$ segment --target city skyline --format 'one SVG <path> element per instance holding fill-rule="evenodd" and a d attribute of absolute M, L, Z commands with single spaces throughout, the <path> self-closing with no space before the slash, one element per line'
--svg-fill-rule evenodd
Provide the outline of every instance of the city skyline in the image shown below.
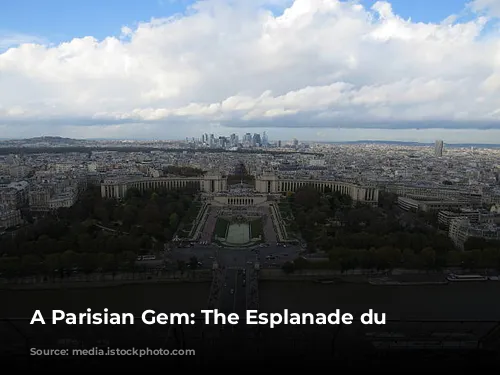
<path fill-rule="evenodd" d="M 165 142 L 182 145 L 184 143 L 189 143 L 194 142 L 204 144 L 204 136 L 214 136 L 215 140 L 225 139 L 229 144 L 233 135 L 237 138 L 231 142 L 241 145 L 245 145 L 244 137 L 248 134 L 253 135 L 258 134 L 263 137 L 266 137 L 267 141 L 260 144 L 275 147 L 280 147 L 280 145 L 291 145 L 296 141 L 302 144 L 357 144 L 375 144 L 421 146 L 425 147 L 434 146 L 438 141 L 443 142 L 443 146 L 454 147 L 468 147 L 472 146 L 482 148 L 495 148 L 500 147 L 500 143 L 494 141 L 486 142 L 448 142 L 447 140 L 407 141 L 395 139 L 381 140 L 374 139 L 340 140 L 324 140 L 299 139 L 296 137 L 279 139 L 271 136 L 264 130 L 262 134 L 245 132 L 237 133 L 230 133 L 215 134 L 204 133 L 199 136 L 187 137 L 180 136 L 176 138 L 149 137 L 119 138 L 102 138 L 96 137 L 80 138 L 62 137 L 58 135 L 51 134 L 34 137 L 20 137 L 4 138 L 0 137 L 0 147 L 9 147 L 10 142 L 16 142 L 25 141 L 30 142 L 47 140 L 49 142 L 54 139 L 67 140 L 79 142 L 130 142 L 131 146 L 135 141 L 139 144 L 146 142 Z M 51 147 L 58 147 L 54 143 Z M 251 141 L 246 144 L 252 144 Z M 206 142 L 208 146 L 210 142 Z"/>
<path fill-rule="evenodd" d="M 420 1 L 418 6 L 404 1 L 271 0 L 245 1 L 229 4 L 216 0 L 201 1 L 150 1 L 140 5 L 92 2 L 75 2 L 67 6 L 57 0 L 43 7 L 32 1 L 10 2 L 0 18 L 4 28 L 0 33 L 0 132 L 3 138 L 26 138 L 48 135 L 77 138 L 132 139 L 180 139 L 206 133 L 224 134 L 267 131 L 274 140 L 293 139 L 342 142 L 364 140 L 432 143 L 438 138 L 450 143 L 491 143 L 500 138 L 497 97 L 500 73 L 495 53 L 499 37 L 499 10 L 494 1 L 441 1 L 438 6 L 429 1 Z M 52 14 L 63 14 L 60 22 L 54 22 Z M 27 8 L 34 10 L 29 15 L 21 11 Z M 300 43 L 305 37 L 314 43 Z"/>

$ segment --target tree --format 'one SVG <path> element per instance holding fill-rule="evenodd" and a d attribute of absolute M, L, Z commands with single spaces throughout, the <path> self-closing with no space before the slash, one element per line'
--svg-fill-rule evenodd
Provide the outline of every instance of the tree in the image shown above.
<path fill-rule="evenodd" d="M 61 268 L 61 262 L 60 255 L 58 254 L 50 254 L 45 257 L 44 267 L 45 266 L 46 273 L 52 276 L 54 276 L 54 272 L 59 269 Z"/>
<path fill-rule="evenodd" d="M 80 258 L 80 265 L 84 273 L 88 275 L 95 271 L 98 267 L 98 258 L 97 254 L 93 253 L 83 253 Z"/>
<path fill-rule="evenodd" d="M 473 264 L 473 268 L 476 268 L 481 266 L 483 262 L 482 261 L 483 253 L 482 251 L 478 249 L 475 249 L 470 252 L 471 253 L 471 257 Z"/>
<path fill-rule="evenodd" d="M 451 267 L 457 267 L 461 265 L 462 260 L 462 256 L 461 252 L 453 250 L 454 251 L 449 251 L 446 255 L 446 264 Z"/>
<path fill-rule="evenodd" d="M 21 259 L 18 257 L 0 257 L 0 273 L 4 276 L 10 277 L 19 275 L 21 267 Z"/>
<path fill-rule="evenodd" d="M 152 242 L 151 237 L 150 237 L 146 235 L 142 235 L 140 239 L 140 247 L 144 249 L 150 249 L 152 246 Z"/>
<path fill-rule="evenodd" d="M 469 237 L 465 243 L 464 246 L 465 251 L 472 250 L 476 249 L 481 250 L 487 247 L 488 243 L 486 239 L 478 237 Z"/>
<path fill-rule="evenodd" d="M 308 265 L 309 267 L 309 263 L 306 258 L 300 257 L 293 261 L 294 266 L 294 270 L 298 270 L 307 269 Z"/>
<path fill-rule="evenodd" d="M 158 205 L 154 202 L 152 201 L 147 204 L 147 206 L 142 209 L 139 214 L 139 220 L 143 225 L 149 223 L 156 223 L 161 222 L 161 214 Z"/>
<path fill-rule="evenodd" d="M 392 210 L 396 205 L 397 207 L 397 196 L 396 194 L 382 191 L 380 192 L 379 193 L 379 207 L 383 208 L 387 210 Z"/>
<path fill-rule="evenodd" d="M 296 192 L 294 196 L 294 200 L 296 204 L 305 208 L 306 209 L 310 209 L 316 206 L 320 201 L 320 193 L 312 187 L 305 187 L 300 189 Z"/>
<path fill-rule="evenodd" d="M 126 251 L 120 254 L 120 260 L 125 268 L 128 270 L 134 270 L 137 257 L 136 253 L 135 253 L 131 251 Z"/>
<path fill-rule="evenodd" d="M 177 227 L 179 223 L 179 215 L 175 212 L 171 214 L 169 218 L 169 225 L 172 230 L 175 230 Z"/>
<path fill-rule="evenodd" d="M 61 262 L 61 266 L 66 269 L 69 269 L 73 267 L 78 263 L 79 257 L 77 253 L 71 250 L 68 250 L 61 254 L 60 260 Z"/>
<path fill-rule="evenodd" d="M 388 269 L 392 269 L 396 267 L 396 265 L 400 263 L 401 259 L 401 250 L 391 247 L 387 246 L 379 248 L 375 251 L 375 255 L 377 260 L 377 267 L 379 270 Z"/>
<path fill-rule="evenodd" d="M 40 269 L 41 261 L 40 257 L 37 256 L 32 254 L 27 254 L 22 257 L 22 264 L 21 262 L 22 269 L 24 274 L 28 275 L 32 275 L 36 274 L 39 270 Z"/>
<path fill-rule="evenodd" d="M 197 257 L 194 256 L 190 258 L 189 263 L 189 268 L 192 270 L 196 270 L 198 267 L 198 261 Z"/>
<path fill-rule="evenodd" d="M 488 248 L 484 250 L 483 249 L 482 260 L 482 266 L 486 268 L 495 268 L 497 265 L 500 259 L 500 253 L 499 249 L 495 248 Z"/>
<path fill-rule="evenodd" d="M 416 257 L 415 252 L 411 249 L 407 248 L 403 250 L 402 255 L 402 260 L 406 268 L 412 268 L 414 267 L 416 263 L 415 258 Z"/>
<path fill-rule="evenodd" d="M 360 249 L 362 250 L 356 250 L 356 257 L 360 267 L 363 269 L 370 270 L 374 268 L 375 264 L 373 251 L 371 251 L 364 249 Z"/>
<path fill-rule="evenodd" d="M 103 253 L 99 253 L 97 259 L 98 264 L 100 269 L 104 272 L 116 271 L 116 260 L 114 255 L 112 254 Z"/>
<path fill-rule="evenodd" d="M 94 216 L 97 220 L 101 221 L 104 225 L 107 225 L 109 222 L 109 218 L 110 214 L 108 210 L 104 206 L 100 205 L 99 205 L 94 208 Z"/>
<path fill-rule="evenodd" d="M 434 249 L 429 247 L 423 249 L 420 255 L 421 255 L 424 267 L 427 269 L 432 269 L 435 267 L 436 263 L 436 254 Z"/>
<path fill-rule="evenodd" d="M 294 272 L 295 269 L 294 264 L 295 263 L 289 262 L 285 262 L 282 267 L 282 269 L 286 274 L 290 274 Z"/>
<path fill-rule="evenodd" d="M 186 262 L 181 260 L 178 260 L 177 262 L 177 266 L 178 270 L 182 273 L 180 274 L 183 275 L 186 268 Z"/>

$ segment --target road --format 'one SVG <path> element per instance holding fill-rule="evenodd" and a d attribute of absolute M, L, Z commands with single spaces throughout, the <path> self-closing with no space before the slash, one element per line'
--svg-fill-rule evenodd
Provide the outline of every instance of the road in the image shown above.
<path fill-rule="evenodd" d="M 255 276 L 254 267 L 255 262 L 259 262 L 261 268 L 272 267 L 281 267 L 283 263 L 296 259 L 301 251 L 300 246 L 279 246 L 275 243 L 264 247 L 256 246 L 249 248 L 221 248 L 215 245 L 197 245 L 185 248 L 173 248 L 169 256 L 172 261 L 171 267 L 175 267 L 177 259 L 187 261 L 194 256 L 201 263 L 203 268 L 210 267 L 216 261 L 225 274 L 221 294 L 219 298 L 217 307 L 220 313 L 227 314 L 236 313 L 240 317 L 237 325 L 228 324 L 212 327 L 216 329 L 211 333 L 224 339 L 220 341 L 221 347 L 217 350 L 221 355 L 221 360 L 229 357 L 233 359 L 248 359 L 248 347 L 244 348 L 247 337 L 255 337 L 255 326 L 246 325 L 247 296 L 249 300 L 249 306 L 255 306 L 254 298 L 258 298 L 256 292 L 252 293 L 256 288 L 257 280 Z M 266 258 L 273 256 L 272 260 Z"/>
<path fill-rule="evenodd" d="M 237 313 L 240 319 L 237 325 L 226 324 L 225 326 L 221 326 L 221 334 L 223 346 L 222 350 L 225 357 L 229 356 L 233 359 L 240 358 L 246 358 L 248 354 L 248 350 L 245 346 L 248 328 L 246 325 L 246 270 L 233 268 L 235 269 L 227 269 L 226 276 L 219 307 L 220 312 L 226 314 Z"/>
<path fill-rule="evenodd" d="M 232 313 L 236 313 L 241 316 L 245 316 L 246 304 L 246 277 L 242 270 L 238 269 L 228 269 L 226 272 L 225 282 L 223 292 L 220 303 L 219 310 L 223 313 L 227 314 Z"/>
<path fill-rule="evenodd" d="M 170 258 L 173 262 L 171 267 L 176 267 L 175 261 L 180 260 L 189 262 L 190 258 L 195 257 L 203 264 L 202 268 L 207 268 L 211 267 L 214 260 L 218 261 L 219 265 L 228 267 L 236 267 L 243 268 L 250 263 L 254 263 L 259 260 L 261 268 L 281 267 L 285 262 L 294 260 L 298 257 L 301 250 L 299 246 L 291 246 L 283 247 L 272 244 L 268 247 L 262 247 L 257 246 L 253 247 L 254 251 L 249 248 L 220 248 L 214 245 L 204 246 L 199 245 L 186 248 L 175 248 L 171 250 Z M 274 260 L 265 259 L 270 256 L 277 256 Z"/>
<path fill-rule="evenodd" d="M 200 241 L 211 241 L 216 225 L 217 219 L 217 211 L 214 207 L 209 207 L 208 209 L 209 211 L 208 216 L 202 230 Z"/>

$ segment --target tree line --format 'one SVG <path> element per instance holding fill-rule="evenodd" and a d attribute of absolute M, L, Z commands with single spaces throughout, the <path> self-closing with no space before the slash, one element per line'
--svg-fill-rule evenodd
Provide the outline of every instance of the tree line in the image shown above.
<path fill-rule="evenodd" d="M 393 194 L 381 192 L 378 207 L 352 203 L 350 196 L 328 190 L 322 193 L 311 187 L 307 186 L 290 195 L 286 198 L 293 214 L 292 229 L 297 229 L 308 244 L 308 252 L 325 251 L 329 261 L 317 264 L 300 262 L 293 267 L 289 263 L 283 268 L 288 271 L 306 266 L 311 268 L 318 267 L 346 270 L 359 268 L 368 269 L 387 269 L 398 268 L 421 269 L 439 269 L 445 267 L 482 268 L 500 268 L 500 247 L 498 243 L 481 239 L 472 238 L 467 241 L 464 252 L 457 250 L 449 237 L 437 229 L 436 214 L 423 214 L 407 212 L 399 209 L 396 202 L 397 197 Z"/>
<path fill-rule="evenodd" d="M 60 209 L 36 220 L 13 236 L 3 235 L 0 239 L 0 272 L 5 277 L 37 274 L 54 275 L 61 275 L 76 271 L 81 272 L 133 270 L 138 255 L 158 253 L 164 249 L 164 243 L 171 240 L 177 229 L 190 224 L 186 220 L 195 216 L 193 205 L 195 194 L 188 190 L 163 190 L 142 192 L 135 189 L 129 190 L 124 200 L 102 199 L 98 188 L 90 188 L 73 207 Z"/>

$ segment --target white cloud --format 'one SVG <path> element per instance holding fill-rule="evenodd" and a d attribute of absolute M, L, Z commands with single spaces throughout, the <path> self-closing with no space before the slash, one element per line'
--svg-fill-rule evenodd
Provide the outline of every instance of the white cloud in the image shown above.
<path fill-rule="evenodd" d="M 14 33 L 4 32 L 0 31 L 0 52 L 9 48 L 17 46 L 24 43 L 45 43 L 44 39 L 37 36 L 30 35 L 18 33 Z"/>
<path fill-rule="evenodd" d="M 500 17 L 500 2 L 497 0 L 472 0 L 472 1 L 468 3 L 468 7 L 470 7 L 473 11 L 478 12 L 484 12 L 493 17 Z"/>
<path fill-rule="evenodd" d="M 254 126 L 279 127 L 289 126 L 352 127 L 372 125 L 393 128 L 411 123 L 411 127 L 454 127 L 495 126 L 500 119 L 500 42 L 498 36 L 480 37 L 489 19 L 478 13 L 469 22 L 460 22 L 452 15 L 439 24 L 411 22 L 395 15 L 389 2 L 379 1 L 369 10 L 355 1 L 321 0 L 224 1 L 208 0 L 197 3 L 184 15 L 142 23 L 134 28 L 124 25 L 118 38 L 110 37 L 100 41 L 90 36 L 69 41 L 56 46 L 37 43 L 23 43 L 0 54 L 0 123 L 7 134 L 16 134 L 21 122 L 23 132 L 67 132 L 92 132 L 92 137 L 113 133 L 140 136 L 149 132 L 163 137 L 189 135 L 213 124 L 236 127 Z M 487 11 L 491 17 L 498 1 L 476 0 L 468 6 L 476 12 Z M 282 15 L 274 16 L 266 7 L 288 4 Z"/>

